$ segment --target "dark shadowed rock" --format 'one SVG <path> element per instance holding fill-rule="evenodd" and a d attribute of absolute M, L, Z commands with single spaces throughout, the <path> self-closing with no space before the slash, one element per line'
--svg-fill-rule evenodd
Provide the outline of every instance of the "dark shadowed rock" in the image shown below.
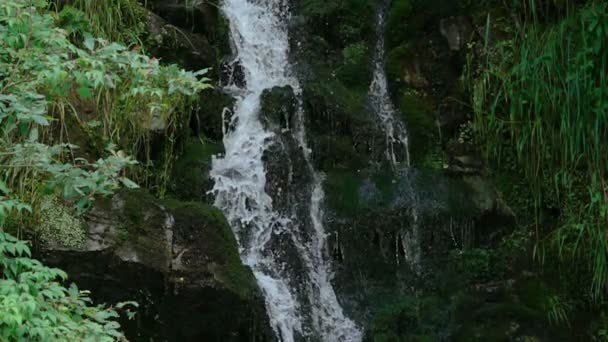
<path fill-rule="evenodd" d="M 223 140 L 223 130 L 228 127 L 231 119 L 235 101 L 233 97 L 217 89 L 212 89 L 201 93 L 197 102 L 194 107 L 193 113 L 191 117 L 190 127 L 195 136 L 200 136 L 217 141 Z"/>
<path fill-rule="evenodd" d="M 239 60 L 231 60 L 226 61 L 222 62 L 221 67 L 220 83 L 227 86 L 232 85 L 243 89 L 246 85 L 245 75 L 241 64 Z"/>
<path fill-rule="evenodd" d="M 222 39 L 227 39 L 224 35 L 222 23 L 223 19 L 220 15 L 218 1 L 198 0 L 148 0 L 147 3 L 150 9 L 171 24 L 183 30 L 203 35 L 215 45 L 220 45 Z"/>
<path fill-rule="evenodd" d="M 261 114 L 263 123 L 267 129 L 278 131 L 286 129 L 292 128 L 294 123 L 293 121 L 297 105 L 297 101 L 293 89 L 289 86 L 283 87 L 275 87 L 264 91 L 261 96 L 260 114 Z"/>
<path fill-rule="evenodd" d="M 161 17 L 149 11 L 146 23 L 146 46 L 149 50 L 150 54 L 166 63 L 177 64 L 188 70 L 196 71 L 207 68 L 218 69 L 218 52 L 215 46 L 210 43 L 207 37 L 201 34 L 191 32 L 171 24 Z"/>
<path fill-rule="evenodd" d="M 451 17 L 440 20 L 440 29 L 441 33 L 448 43 L 451 51 L 460 51 L 471 40 L 473 33 L 473 26 L 468 18 L 461 16 Z"/>
<path fill-rule="evenodd" d="M 186 143 L 181 154 L 178 157 L 173 167 L 170 184 L 170 189 L 172 196 L 180 200 L 187 201 L 194 201 L 207 202 L 211 196 L 207 193 L 213 188 L 213 182 L 209 175 L 212 165 L 212 157 L 224 152 L 222 144 L 209 141 L 204 141 L 193 139 Z"/>
<path fill-rule="evenodd" d="M 79 287 L 92 291 L 96 301 L 111 303 L 134 299 L 140 306 L 136 320 L 123 322 L 128 337 L 133 340 L 204 341 L 272 341 L 263 301 L 251 271 L 241 263 L 235 239 L 222 213 L 216 209 L 202 203 L 170 201 L 160 202 L 146 192 L 137 190 L 118 193 L 113 198 L 100 201 L 87 217 L 87 243 L 79 249 L 43 252 L 45 261 L 66 270 Z"/>

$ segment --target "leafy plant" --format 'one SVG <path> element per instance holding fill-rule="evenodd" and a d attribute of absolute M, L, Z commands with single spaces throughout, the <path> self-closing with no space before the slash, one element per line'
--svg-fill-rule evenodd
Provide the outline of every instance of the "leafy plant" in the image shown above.
<path fill-rule="evenodd" d="M 47 0 L 2 0 L 0 6 L 0 340 L 75 341 L 107 341 L 124 340 L 114 308 L 92 305 L 87 292 L 78 290 L 75 284 L 66 289 L 62 284 L 68 278 L 63 271 L 47 267 L 32 258 L 28 245 L 5 231 L 9 229 L 20 234 L 26 229 L 48 243 L 60 242 L 73 246 L 83 242 L 81 222 L 77 216 L 88 209 L 96 197 L 110 195 L 120 187 L 138 187 L 132 179 L 155 184 L 161 194 L 172 160 L 172 151 L 182 124 L 188 122 L 188 106 L 198 92 L 209 87 L 204 71 L 187 72 L 174 65 L 162 67 L 156 60 L 124 46 L 92 35 L 132 44 L 137 40 L 142 24 L 138 3 L 130 0 L 95 1 L 77 0 L 59 12 L 51 11 Z M 156 165 L 150 155 L 150 136 L 161 133 L 165 138 L 166 152 Z M 148 172 L 152 168 L 161 168 L 159 179 L 151 179 Z M 136 303 L 119 303 L 115 308 L 123 309 Z M 140 157 L 145 162 L 139 165 L 132 156 Z"/>
<path fill-rule="evenodd" d="M 55 193 L 74 204 L 78 212 L 86 210 L 97 195 L 108 195 L 121 186 L 136 187 L 130 177 L 149 185 L 156 184 L 162 194 L 172 159 L 170 152 L 164 154 L 162 159 L 155 163 L 150 156 L 150 137 L 163 131 L 168 151 L 172 151 L 175 139 L 188 115 L 187 106 L 196 93 L 208 87 L 205 71 L 187 72 L 175 66 L 160 66 L 158 61 L 118 44 L 94 37 L 87 31 L 85 16 L 73 8 L 67 8 L 59 14 L 49 11 L 47 1 L 6 0 L 0 4 L 0 175 L 22 200 L 36 207 L 41 195 Z M 139 168 L 131 169 L 136 163 L 130 155 L 137 156 L 145 161 Z M 159 176 L 150 177 L 150 168 L 160 168 Z M 85 147 L 79 150 L 74 142 Z M 66 29 L 59 28 L 58 24 L 64 24 Z M 98 161 L 88 162 L 91 157 Z"/>
<path fill-rule="evenodd" d="M 101 306 L 93 306 L 87 291 L 81 291 L 73 284 L 67 289 L 60 283 L 67 280 L 67 275 L 61 270 L 47 267 L 31 257 L 31 252 L 26 242 L 19 240 L 1 229 L 12 211 L 31 211 L 31 207 L 13 198 L 4 182 L 0 181 L 0 267 L 2 271 L 0 277 L 0 338 L 4 341 L 22 341 L 26 340 L 49 341 L 87 341 L 109 341 L 126 340 L 120 330 L 120 326 L 115 320 L 119 315 L 114 309 Z M 134 301 L 116 304 L 116 309 L 125 309 L 128 316 L 132 318 L 134 314 L 128 307 L 138 307 Z"/>

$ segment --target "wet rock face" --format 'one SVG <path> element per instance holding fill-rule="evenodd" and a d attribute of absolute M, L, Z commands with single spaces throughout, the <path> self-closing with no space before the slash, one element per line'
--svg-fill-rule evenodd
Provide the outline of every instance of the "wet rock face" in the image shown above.
<path fill-rule="evenodd" d="M 169 188 L 172 197 L 184 201 L 195 201 L 212 204 L 212 200 L 209 192 L 213 187 L 213 181 L 209 175 L 212 165 L 212 160 L 213 156 L 222 154 L 224 151 L 222 144 L 211 142 L 202 142 L 197 139 L 192 139 L 185 144 L 181 154 L 174 163 Z"/>
<path fill-rule="evenodd" d="M 286 129 L 294 128 L 294 118 L 297 108 L 297 100 L 292 88 L 289 85 L 284 87 L 275 87 L 264 91 L 261 96 L 261 107 L 260 112 L 262 116 L 262 120 L 267 129 L 277 132 Z"/>
<path fill-rule="evenodd" d="M 190 128 L 195 136 L 201 136 L 216 141 L 221 141 L 223 138 L 223 131 L 228 127 L 234 109 L 235 99 L 231 96 L 218 89 L 212 89 L 201 94 L 197 103 L 195 104 L 190 123 Z"/>
<path fill-rule="evenodd" d="M 441 33 L 448 43 L 451 51 L 459 51 L 466 46 L 467 43 L 471 40 L 473 32 L 473 28 L 469 19 L 462 16 L 455 17 L 451 17 L 440 20 L 440 29 Z"/>
<path fill-rule="evenodd" d="M 243 68 L 239 60 L 233 60 L 232 59 L 228 60 L 222 61 L 221 66 L 220 85 L 227 86 L 233 85 L 239 88 L 245 88 L 246 84 L 245 75 Z"/>
<path fill-rule="evenodd" d="M 222 35 L 220 23 L 219 11 L 218 7 L 219 2 L 202 0 L 148 0 L 147 3 L 150 8 L 168 22 L 183 30 L 203 35 L 215 45 L 220 45 L 222 39 L 226 39 Z"/>
<path fill-rule="evenodd" d="M 188 31 L 178 28 L 158 15 L 148 11 L 148 17 L 146 23 L 147 38 L 146 45 L 150 50 L 150 54 L 166 63 L 176 63 L 186 69 L 195 71 L 205 68 L 216 67 L 218 58 L 215 46 L 211 44 L 208 38 L 202 34 Z"/>
<path fill-rule="evenodd" d="M 335 168 L 355 170 L 362 169 L 384 158 L 386 137 L 369 107 L 365 95 L 361 96 L 354 94 L 338 85 L 334 89 L 332 84 L 325 84 L 321 82 L 312 82 L 304 85 L 303 95 L 304 111 L 306 118 L 307 139 L 312 150 L 312 157 L 316 168 L 327 173 Z"/>
<path fill-rule="evenodd" d="M 452 249 L 490 246 L 498 242 L 514 221 L 514 215 L 491 183 L 478 176 L 464 177 L 454 177 L 444 173 L 429 174 L 414 170 L 409 170 L 395 173 L 389 170 L 379 170 L 374 173 L 330 174 L 326 182 L 327 202 L 331 210 L 328 214 L 329 224 L 333 232 L 332 243 L 342 266 L 338 275 L 343 276 L 351 272 L 359 274 L 344 283 L 365 277 L 368 284 L 378 283 L 391 289 L 401 277 L 413 281 L 415 276 L 411 271 L 412 262 L 418 262 L 425 272 L 436 270 L 435 260 L 443 259 Z M 379 269 L 384 269 L 380 277 Z"/>
<path fill-rule="evenodd" d="M 169 201 L 162 204 L 144 191 L 120 192 L 112 198 L 99 203 L 87 218 L 88 240 L 81 249 L 43 252 L 43 259 L 50 264 L 64 268 L 81 289 L 91 290 L 97 302 L 114 303 L 133 299 L 140 304 L 136 320 L 123 322 L 129 340 L 205 341 L 270 341 L 272 336 L 265 312 L 264 304 L 251 271 L 242 264 L 239 258 L 235 239 L 221 212 L 207 205 L 194 202 Z"/>

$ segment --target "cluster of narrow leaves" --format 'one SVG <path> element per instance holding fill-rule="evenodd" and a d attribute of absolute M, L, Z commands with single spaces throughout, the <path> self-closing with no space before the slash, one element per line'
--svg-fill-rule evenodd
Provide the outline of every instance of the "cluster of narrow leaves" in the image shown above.
<path fill-rule="evenodd" d="M 545 262 L 549 254 L 569 264 L 568 274 L 576 274 L 577 284 L 588 288 L 590 297 L 596 302 L 601 302 L 608 293 L 608 232 L 606 228 L 608 212 L 608 82 L 608 5 L 603 1 L 589 0 L 586 5 L 571 13 L 550 26 L 532 23 L 524 35 L 517 36 L 508 44 L 487 45 L 488 64 L 475 84 L 474 99 L 477 130 L 484 139 L 485 152 L 490 156 L 513 155 L 530 185 L 537 215 L 545 207 L 560 208 L 561 215 L 556 229 L 546 237 L 537 231 L 537 236 L 541 242 L 537 255 Z"/>

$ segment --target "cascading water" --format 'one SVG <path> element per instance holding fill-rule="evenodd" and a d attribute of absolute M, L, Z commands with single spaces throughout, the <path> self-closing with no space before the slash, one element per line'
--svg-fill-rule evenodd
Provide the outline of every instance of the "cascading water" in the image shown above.
<path fill-rule="evenodd" d="M 407 173 L 410 166 L 409 140 L 407 130 L 403 123 L 398 117 L 399 112 L 395 107 L 389 95 L 387 78 L 385 68 L 385 41 L 386 13 L 390 5 L 390 0 L 386 0 L 377 13 L 376 32 L 377 40 L 373 62 L 373 78 L 368 93 L 372 109 L 377 115 L 386 136 L 386 149 L 385 154 L 387 159 L 395 169 L 400 164 L 404 164 Z M 396 242 L 396 248 L 397 260 L 399 260 L 399 248 L 405 256 L 406 261 L 416 268 L 420 261 L 419 242 L 418 212 L 414 200 L 410 214 L 412 218 L 412 228 L 407 231 L 401 231 Z"/>
<path fill-rule="evenodd" d="M 368 92 L 373 111 L 377 114 L 386 134 L 386 158 L 394 165 L 401 162 L 405 162 L 408 167 L 410 165 L 409 142 L 407 131 L 402 122 L 397 118 L 398 113 L 390 98 L 388 90 L 388 84 L 385 69 L 385 41 L 384 34 L 386 23 L 386 11 L 390 3 L 387 2 L 379 11 L 377 18 L 376 30 L 377 40 L 373 62 L 373 78 Z M 400 155 L 403 153 L 405 158 Z"/>
<path fill-rule="evenodd" d="M 298 96 L 301 91 L 297 78 L 292 77 L 288 60 L 288 35 L 285 20 L 288 16 L 287 4 L 282 0 L 223 0 L 222 9 L 229 21 L 237 59 L 243 70 L 245 81 L 243 86 L 229 85 L 225 89 L 235 95 L 237 101 L 229 128 L 224 131 L 225 156 L 213 159 L 211 176 L 214 180 L 215 205 L 224 211 L 237 237 L 243 262 L 251 268 L 265 297 L 266 305 L 271 324 L 279 341 L 316 340 L 331 342 L 355 342 L 361 340 L 361 333 L 353 322 L 345 316 L 331 284 L 332 275 L 325 239 L 322 205 L 323 200 L 322 177 L 313 171 L 305 138 L 301 106 L 298 112 L 297 124 L 293 133 L 307 164 L 307 170 L 295 170 L 295 172 L 308 172 L 311 176 L 309 203 L 302 205 L 308 209 L 305 217 L 298 217 L 295 208 L 289 216 L 273 208 L 273 198 L 266 190 L 267 177 L 263 155 L 276 139 L 275 134 L 265 129 L 260 119 L 261 96 L 264 90 L 289 85 Z M 303 274 L 295 274 L 285 255 L 295 251 Z M 281 248 L 293 248 L 287 252 Z"/>

